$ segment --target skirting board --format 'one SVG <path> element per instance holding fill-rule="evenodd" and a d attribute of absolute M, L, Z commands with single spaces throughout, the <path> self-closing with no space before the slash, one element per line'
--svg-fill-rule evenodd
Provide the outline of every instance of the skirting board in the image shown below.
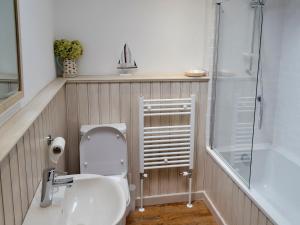
<path fill-rule="evenodd" d="M 156 205 L 172 203 L 183 202 L 188 201 L 188 192 L 184 192 L 182 193 L 178 193 L 161 195 L 147 196 L 144 197 L 144 205 L 147 206 L 152 205 Z M 192 195 L 192 200 L 204 200 L 204 192 L 202 191 L 198 191 L 200 192 L 193 192 Z M 139 196 L 136 200 L 136 206 L 139 206 L 140 204 L 140 200 Z"/>
<path fill-rule="evenodd" d="M 188 200 L 188 193 L 186 192 L 184 193 L 179 193 L 160 195 L 150 196 L 146 196 L 144 199 L 144 204 L 145 206 L 156 205 L 172 203 L 183 202 L 187 202 Z M 216 221 L 219 225 L 227 225 L 220 213 L 215 206 L 208 196 L 205 191 L 200 191 L 196 192 L 192 192 L 192 199 L 193 201 L 197 200 L 201 200 L 205 202 L 206 205 L 209 209 L 213 215 Z M 140 204 L 140 199 L 139 196 L 136 200 L 136 206 L 137 208 Z"/>
<path fill-rule="evenodd" d="M 207 192 L 203 192 L 204 197 L 203 199 L 206 205 L 209 209 L 210 211 L 213 215 L 216 221 L 219 225 L 227 225 L 227 224 L 222 216 L 209 197 L 206 193 Z"/>

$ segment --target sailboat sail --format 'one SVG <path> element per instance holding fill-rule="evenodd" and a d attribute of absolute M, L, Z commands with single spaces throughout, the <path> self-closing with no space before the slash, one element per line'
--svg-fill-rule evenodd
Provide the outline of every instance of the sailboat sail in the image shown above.
<path fill-rule="evenodd" d="M 138 68 L 136 62 L 132 59 L 132 55 L 129 47 L 128 44 L 125 44 L 122 51 L 120 60 L 118 62 L 118 69 L 133 69 Z"/>

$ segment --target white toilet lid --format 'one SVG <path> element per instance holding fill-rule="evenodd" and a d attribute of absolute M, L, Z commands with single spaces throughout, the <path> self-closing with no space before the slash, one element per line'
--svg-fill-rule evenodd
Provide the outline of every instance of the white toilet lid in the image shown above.
<path fill-rule="evenodd" d="M 127 156 L 127 146 L 125 138 L 123 134 L 117 129 L 113 127 L 105 126 L 100 127 L 95 127 L 86 132 L 82 137 L 80 143 L 80 167 L 81 173 L 97 174 L 106 176 L 115 175 L 127 174 L 127 163 L 128 165 Z"/>

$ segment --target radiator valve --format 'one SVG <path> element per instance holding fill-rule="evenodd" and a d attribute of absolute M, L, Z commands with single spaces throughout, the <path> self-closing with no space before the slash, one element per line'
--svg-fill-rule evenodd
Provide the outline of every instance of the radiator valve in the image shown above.
<path fill-rule="evenodd" d="M 148 177 L 148 174 L 144 173 L 140 173 L 140 179 L 143 179 Z"/>
<path fill-rule="evenodd" d="M 184 171 L 179 174 L 185 177 L 186 176 L 191 177 L 192 175 L 192 171 L 191 170 L 187 171 Z"/>

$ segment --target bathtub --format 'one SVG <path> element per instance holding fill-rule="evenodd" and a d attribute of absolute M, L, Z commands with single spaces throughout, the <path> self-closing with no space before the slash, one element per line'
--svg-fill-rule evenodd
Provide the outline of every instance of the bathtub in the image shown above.
<path fill-rule="evenodd" d="M 221 158 L 219 154 L 209 148 L 208 147 L 208 152 L 231 177 L 249 197 L 252 201 L 256 203 L 259 208 L 278 225 L 300 225 L 300 164 L 291 157 L 291 159 L 283 155 L 280 150 L 272 149 L 254 150 L 253 155 L 250 188 L 248 188 L 240 178 Z"/>
<path fill-rule="evenodd" d="M 251 178 L 250 191 L 258 202 L 270 215 L 279 225 L 299 225 L 300 223 L 300 166 L 296 161 L 291 158 L 286 157 L 278 150 L 273 149 L 273 150 L 253 151 L 252 170 L 252 174 Z"/>

